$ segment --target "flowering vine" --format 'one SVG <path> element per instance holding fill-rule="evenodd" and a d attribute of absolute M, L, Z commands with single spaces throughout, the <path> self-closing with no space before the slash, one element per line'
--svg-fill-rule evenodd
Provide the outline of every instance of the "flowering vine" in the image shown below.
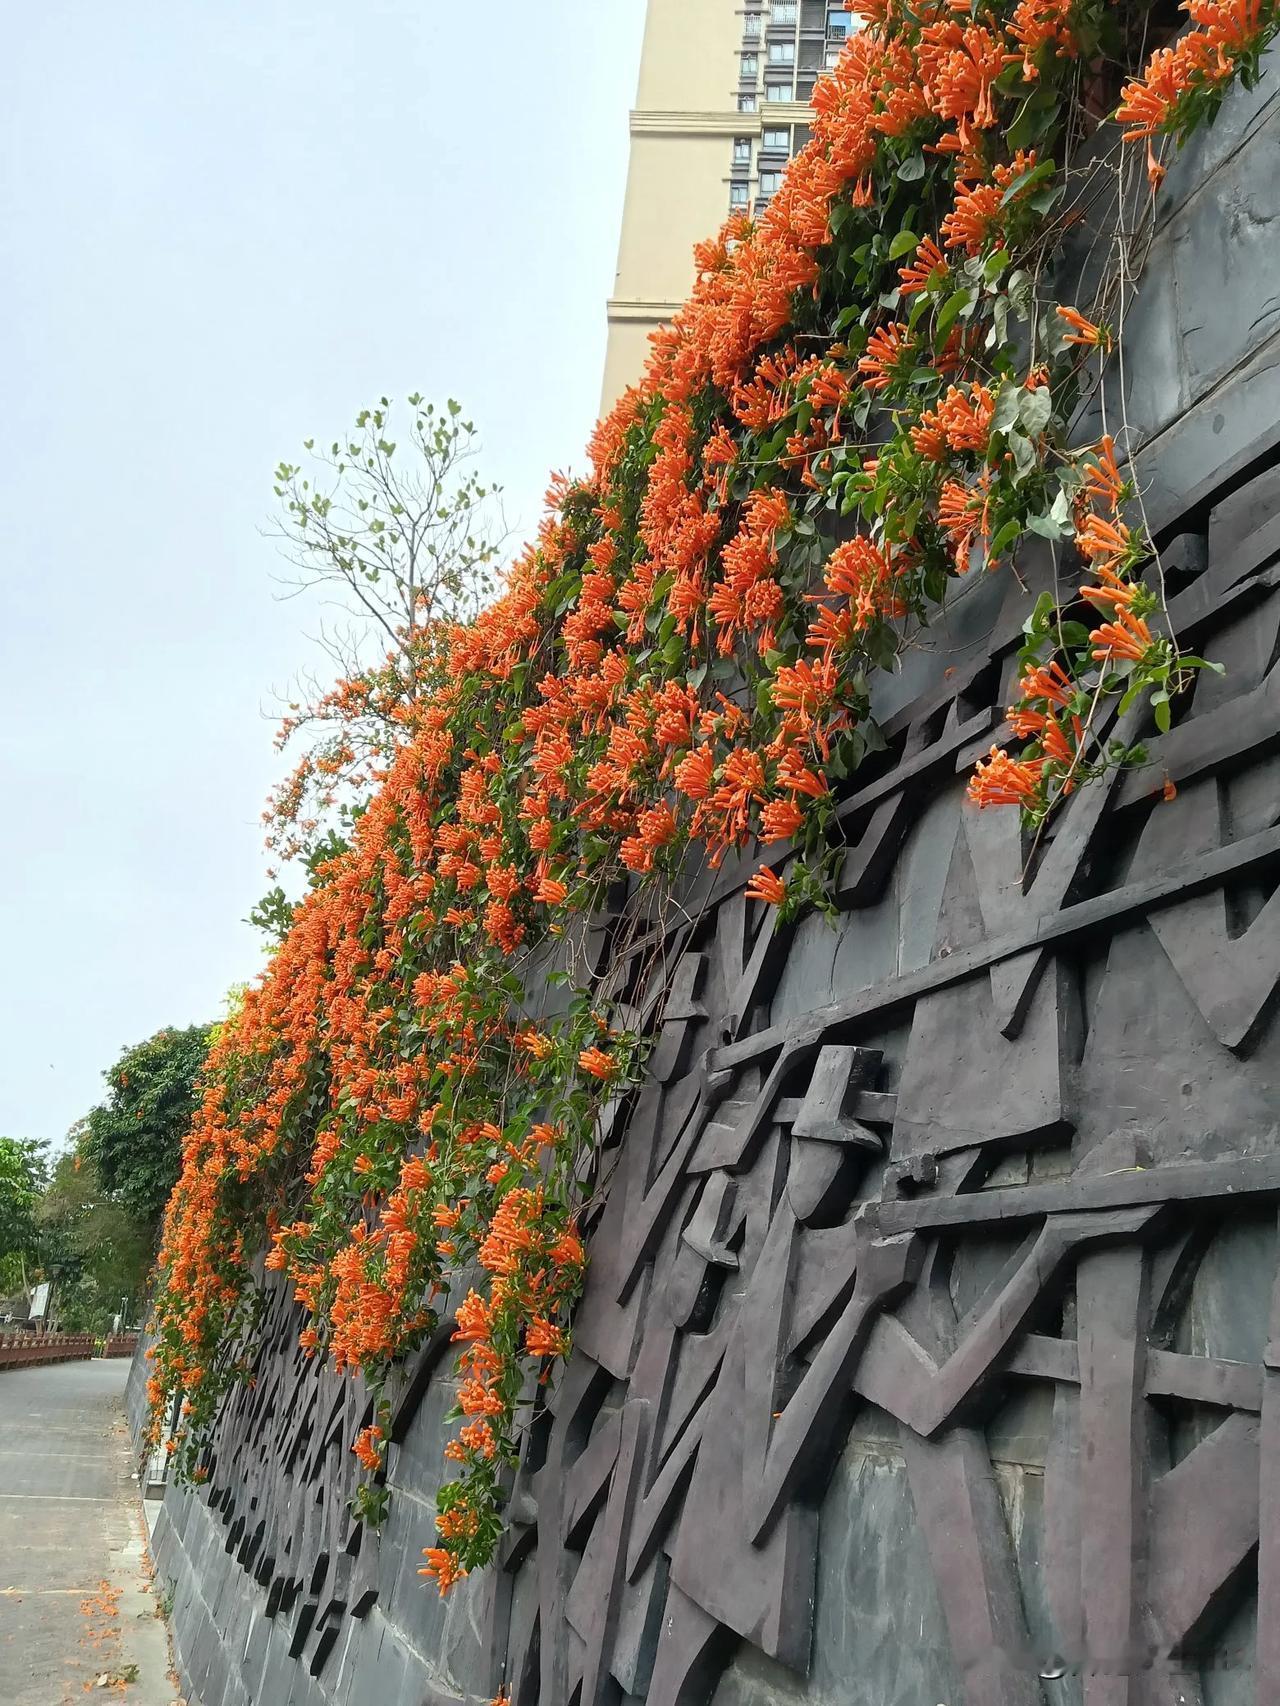
<path fill-rule="evenodd" d="M 1157 15 L 1096 0 L 974 0 L 964 7 L 863 0 L 865 24 L 815 91 L 813 136 L 760 220 L 737 219 L 698 251 L 694 293 L 655 343 L 646 374 L 594 432 L 588 477 L 554 484 L 538 539 L 513 565 L 500 598 L 473 620 L 434 627 L 403 739 L 346 846 L 320 867 L 266 973 L 218 1036 L 165 1228 L 153 1396 L 186 1395 L 177 1453 L 192 1468 L 227 1383 L 247 1375 L 258 1299 L 252 1264 L 262 1248 L 307 1311 L 306 1350 L 369 1377 L 373 1398 L 355 1452 L 371 1476 L 359 1508 L 376 1517 L 389 1423 L 383 1388 L 396 1361 L 453 1321 L 461 1419 L 425 1570 L 442 1588 L 490 1558 L 501 1531 L 503 1490 L 540 1383 L 568 1349 L 601 1119 L 615 1115 L 644 1069 L 637 993 L 656 969 L 650 922 L 694 862 L 758 843 L 776 848 L 747 891 L 785 916 L 822 899 L 840 841 L 834 794 L 881 741 L 870 686 L 964 577 L 1014 565 L 1019 541 L 1038 534 L 1061 553 L 1060 594 L 1035 606 L 1008 723 L 1017 751 L 994 748 L 970 784 L 976 803 L 1016 805 L 1038 823 L 1066 793 L 1134 753 L 1109 720 L 1127 701 L 1164 727 L 1192 669 L 1170 632 L 1118 425 L 1092 445 L 1073 444 L 1067 426 L 1082 397 L 1099 391 L 1121 316 L 1110 271 L 1088 304 L 1054 299 L 1054 265 L 1088 171 L 1120 170 L 1144 142 L 1154 192 L 1160 139 L 1184 140 L 1236 78 L 1249 82 L 1280 23 L 1276 0 L 1187 0 L 1191 29 L 1156 51 Z M 586 922 L 602 917 L 612 935 L 601 976 L 584 967 Z M 1081 149 L 1111 112 L 1124 131 L 1116 149 Z"/>

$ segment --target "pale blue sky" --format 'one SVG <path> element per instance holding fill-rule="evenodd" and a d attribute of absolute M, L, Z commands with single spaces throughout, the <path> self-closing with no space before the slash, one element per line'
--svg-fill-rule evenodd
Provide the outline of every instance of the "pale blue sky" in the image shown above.
<path fill-rule="evenodd" d="M 485 435 L 484 469 L 508 488 L 508 516 L 529 532 L 551 468 L 578 465 L 597 407 L 644 0 L 344 0 L 43 0 L 6 9 L 0 65 L 0 504 L 3 827 L 0 840 L 4 965 L 0 1013 L 0 1133 L 56 1138 L 101 1095 L 100 1074 L 120 1049 L 161 1027 L 211 1017 L 227 987 L 259 966 L 259 937 L 240 921 L 266 885 L 259 810 L 280 763 L 272 748 L 273 693 L 311 661 L 317 610 L 278 601 L 276 548 L 257 531 L 271 509 L 270 470 L 312 433 L 327 438 L 378 394 L 458 395 Z"/>

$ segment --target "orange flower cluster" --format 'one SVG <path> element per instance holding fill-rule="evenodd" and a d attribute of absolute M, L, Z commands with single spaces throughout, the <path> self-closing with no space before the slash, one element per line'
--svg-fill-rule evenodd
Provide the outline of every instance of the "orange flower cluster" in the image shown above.
<path fill-rule="evenodd" d="M 1087 456 L 1076 505 L 1076 548 L 1098 580 L 1080 587 L 1079 597 L 1109 618 L 1090 630 L 1073 659 L 1063 640 L 1065 630 L 1056 612 L 1024 657 L 1027 666 L 1019 682 L 1019 698 L 1006 712 L 1013 735 L 1030 743 L 1017 761 L 997 746 L 977 767 L 969 788 L 970 799 L 979 806 L 1016 804 L 1035 821 L 1088 777 L 1099 761 L 1090 758 L 1087 721 L 1108 683 L 1133 695 L 1144 683 L 1167 694 L 1170 677 L 1180 664 L 1168 640 L 1154 634 L 1146 618 L 1155 607 L 1154 595 L 1132 576 L 1145 554 L 1144 542 L 1120 519 L 1130 489 L 1117 467 L 1114 443 L 1108 434 Z M 1065 667 L 1057 653 L 1067 656 L 1072 667 Z"/>
<path fill-rule="evenodd" d="M 1151 140 L 1161 133 L 1184 134 L 1197 115 L 1196 104 L 1217 101 L 1227 84 L 1244 71 L 1255 74 L 1261 53 L 1280 30 L 1280 7 L 1272 0 L 1183 0 L 1184 9 L 1196 27 L 1153 55 L 1141 78 L 1126 83 L 1116 117 L 1125 126 L 1125 141 L 1147 141 L 1148 176 L 1153 192 L 1160 187 L 1166 171 L 1155 155 Z"/>
<path fill-rule="evenodd" d="M 647 884 L 756 841 L 840 850 L 832 790 L 874 745 L 868 676 L 893 662 L 912 621 L 927 622 L 980 539 L 989 557 L 1050 506 L 1079 461 L 1063 451 L 1057 406 L 1106 336 L 1074 309 L 1068 348 L 1047 335 L 1054 305 L 1031 303 L 1053 354 L 1026 376 L 1000 277 L 1045 239 L 1039 203 L 1058 120 L 1011 158 L 1004 135 L 1039 87 L 1071 97 L 1078 41 L 1096 41 L 1104 0 L 1029 0 L 971 8 L 865 0 L 867 20 L 815 91 L 813 136 L 758 222 L 739 217 L 698 250 L 695 289 L 654 343 L 645 377 L 594 431 L 587 478 L 554 481 L 538 537 L 510 568 L 501 597 L 470 624 L 439 624 L 424 638 L 432 682 L 385 762 L 349 845 L 320 872 L 267 970 L 219 1032 L 164 1231 L 153 1403 L 181 1388 L 189 1404 L 180 1454 L 192 1463 L 227 1382 L 251 1368 L 254 1260 L 260 1253 L 306 1311 L 303 1348 L 378 1382 L 452 1314 L 466 1421 L 447 1453 L 460 1475 L 440 1492 L 440 1534 L 422 1570 L 443 1588 L 489 1557 L 500 1532 L 500 1473 L 517 1455 L 526 1374 L 563 1352 L 585 1258 L 579 1223 L 600 1107 L 635 1082 L 639 1046 L 582 990 L 559 1017 L 533 1020 L 537 956 L 601 905 L 612 884 Z M 1074 485 L 1078 544 L 1097 581 L 1085 597 L 1107 612 L 1083 658 L 1111 679 L 1169 661 L 1132 572 L 1143 551 L 1121 520 L 1124 486 L 1105 440 Z M 973 797 L 1035 809 L 1084 778 L 1079 670 L 1048 657 L 1028 660 L 1012 724 L 1031 749 L 980 765 Z M 1193 4 L 1205 45 L 1149 71 L 1125 100 L 1134 135 L 1178 127 L 1185 93 L 1246 59 L 1275 6 Z M 785 875 L 767 865 L 747 887 L 753 899 L 790 909 L 818 891 L 821 872 L 795 857 Z M 339 684 L 334 715 L 363 713 L 365 689 Z M 384 1442 L 374 1427 L 356 1442 L 357 1457 L 373 1471 Z M 906 204 L 924 236 L 896 228 Z M 459 1303 L 458 1273 L 483 1276 Z"/>

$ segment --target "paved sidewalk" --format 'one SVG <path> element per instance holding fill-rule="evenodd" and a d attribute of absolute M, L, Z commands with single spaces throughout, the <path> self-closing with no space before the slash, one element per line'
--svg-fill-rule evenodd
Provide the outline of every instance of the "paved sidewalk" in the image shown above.
<path fill-rule="evenodd" d="M 87 1699 L 120 1700 L 131 1706 L 169 1706 L 177 1697 L 168 1675 L 168 1638 L 152 1593 L 141 1506 L 124 1419 L 122 1401 L 129 1362 L 123 1358 L 0 1371 L 0 1701 L 6 1706 L 72 1706 Z"/>

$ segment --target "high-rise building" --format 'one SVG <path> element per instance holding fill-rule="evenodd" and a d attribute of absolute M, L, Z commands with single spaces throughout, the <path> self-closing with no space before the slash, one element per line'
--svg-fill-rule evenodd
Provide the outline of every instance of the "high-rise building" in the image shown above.
<path fill-rule="evenodd" d="M 778 187 L 788 159 L 808 140 L 811 111 L 808 102 L 818 75 L 833 62 L 854 21 L 840 0 L 648 0 L 637 100 L 631 116 L 631 154 L 614 291 L 608 305 L 609 331 L 603 393 L 606 409 L 642 371 L 650 332 L 672 316 L 691 288 L 693 245 L 715 232 L 731 210 L 760 210 Z"/>

